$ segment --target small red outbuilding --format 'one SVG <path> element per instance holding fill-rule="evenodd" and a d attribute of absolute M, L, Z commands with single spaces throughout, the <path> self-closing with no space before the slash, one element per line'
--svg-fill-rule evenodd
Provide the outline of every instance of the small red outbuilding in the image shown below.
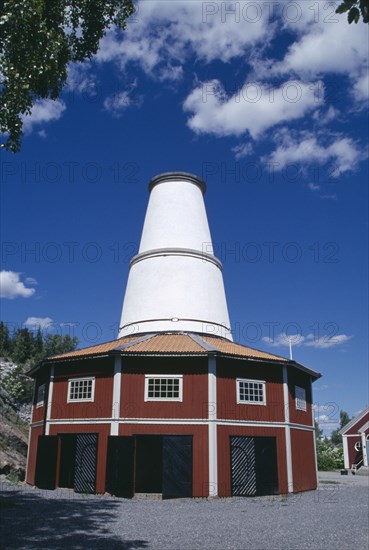
<path fill-rule="evenodd" d="M 344 463 L 345 469 L 350 469 L 355 473 L 363 466 L 368 468 L 369 442 L 369 406 L 362 411 L 338 432 L 342 435 L 344 454 Z"/>

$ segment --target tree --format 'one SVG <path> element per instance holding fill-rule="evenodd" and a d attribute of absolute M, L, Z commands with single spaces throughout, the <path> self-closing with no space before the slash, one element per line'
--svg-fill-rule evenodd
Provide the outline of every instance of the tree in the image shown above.
<path fill-rule="evenodd" d="M 46 336 L 44 343 L 44 349 L 43 354 L 44 358 L 59 354 L 66 353 L 75 349 L 78 342 L 78 338 L 67 335 L 62 336 L 58 334 L 52 335 L 50 334 Z"/>
<path fill-rule="evenodd" d="M 34 339 L 34 350 L 36 355 L 39 355 L 43 353 L 43 340 L 41 328 L 39 325 L 37 332 L 37 333 Z"/>
<path fill-rule="evenodd" d="M 31 113 L 31 109 L 37 100 L 48 99 L 57 100 L 67 80 L 67 67 L 70 62 L 81 62 L 92 58 L 98 50 L 100 40 L 110 26 L 115 25 L 122 29 L 125 28 L 127 18 L 134 13 L 133 0 L 2 0 L 0 4 L 0 131 L 6 135 L 5 142 L 2 146 L 14 152 L 20 151 L 23 124 L 22 117 Z"/>
<path fill-rule="evenodd" d="M 347 412 L 343 410 L 340 410 L 340 427 L 337 429 L 332 431 L 330 440 L 334 445 L 338 446 L 342 445 L 342 438 L 339 432 L 350 420 L 350 418 Z"/>
<path fill-rule="evenodd" d="M 1 320 L 0 325 L 0 356 L 9 357 L 11 352 L 11 341 L 9 335 L 9 330 L 5 323 L 4 324 Z"/>
<path fill-rule="evenodd" d="M 316 443 L 320 442 L 323 436 L 323 431 L 319 426 L 318 422 L 314 419 L 314 423 L 315 439 Z"/>
<path fill-rule="evenodd" d="M 14 334 L 12 341 L 12 348 L 11 359 L 19 365 L 25 364 L 27 360 L 29 360 L 33 354 L 34 350 L 34 346 L 33 335 L 28 328 L 23 328 L 17 330 Z"/>
<path fill-rule="evenodd" d="M 358 23 L 361 15 L 363 22 L 369 24 L 369 0 L 345 0 L 337 7 L 336 12 L 338 14 L 342 14 L 348 12 L 347 18 L 350 25 L 353 22 Z"/>

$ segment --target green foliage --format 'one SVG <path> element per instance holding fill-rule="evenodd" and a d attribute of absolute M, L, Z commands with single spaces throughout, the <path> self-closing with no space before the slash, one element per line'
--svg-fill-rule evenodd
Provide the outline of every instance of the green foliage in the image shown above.
<path fill-rule="evenodd" d="M 2 380 L 2 384 L 4 388 L 13 399 L 19 403 L 26 403 L 31 401 L 33 390 L 33 380 L 26 375 L 27 372 L 42 361 L 47 357 L 72 351 L 76 348 L 78 341 L 77 337 L 70 337 L 69 335 L 47 334 L 44 339 L 40 327 L 35 335 L 31 331 L 26 328 L 18 329 L 11 339 L 8 329 L 4 323 L 0 323 L 0 335 L 4 336 L 2 343 L 3 355 L 16 363 L 17 367 L 13 368 Z"/>
<path fill-rule="evenodd" d="M 41 328 L 39 327 L 35 338 L 34 339 L 34 350 L 36 354 L 42 354 L 43 350 L 43 340 Z"/>
<path fill-rule="evenodd" d="M 339 433 L 339 432 L 350 420 L 350 418 L 347 412 L 341 409 L 340 414 L 340 427 L 337 429 L 332 431 L 330 440 L 332 444 L 338 446 L 342 445 L 342 437 Z"/>
<path fill-rule="evenodd" d="M 22 475 L 18 472 L 12 470 L 6 475 L 6 479 L 9 483 L 14 484 L 18 484 L 22 479 Z"/>
<path fill-rule="evenodd" d="M 342 410 L 340 412 L 340 429 L 341 429 L 351 421 L 350 417 L 346 411 Z"/>
<path fill-rule="evenodd" d="M 30 330 L 26 328 L 22 328 L 17 330 L 14 335 L 12 341 L 12 345 L 11 358 L 15 363 L 20 364 L 25 364 L 27 360 L 31 358 L 34 352 L 34 345 L 33 336 Z"/>
<path fill-rule="evenodd" d="M 342 14 L 348 12 L 347 18 L 350 25 L 353 22 L 358 23 L 361 16 L 364 23 L 369 23 L 369 0 L 345 0 L 337 7 L 336 12 L 338 14 Z"/>
<path fill-rule="evenodd" d="M 323 431 L 319 426 L 318 422 L 314 419 L 314 422 L 315 438 L 317 444 L 321 439 L 323 435 Z"/>
<path fill-rule="evenodd" d="M 343 451 L 342 447 L 338 447 L 334 446 L 330 441 L 326 441 L 324 442 L 319 442 L 317 446 L 317 456 L 318 470 L 323 471 L 329 471 L 344 468 L 344 462 Z"/>
<path fill-rule="evenodd" d="M 316 446 L 318 469 L 322 471 L 329 471 L 344 468 L 344 462 L 342 442 L 342 437 L 338 432 L 350 421 L 350 417 L 346 411 L 342 410 L 340 412 L 340 427 L 332 432 L 330 440 L 325 437 L 322 441 L 323 432 L 319 427 L 318 423 L 315 420 L 315 428 Z"/>
<path fill-rule="evenodd" d="M 97 53 L 100 40 L 110 26 L 115 25 L 124 30 L 126 20 L 134 11 L 133 0 L 4 0 L 0 5 L 0 131 L 8 136 L 2 146 L 14 152 L 20 151 L 23 124 L 22 116 L 30 114 L 32 107 L 37 100 L 48 98 L 54 100 L 58 98 L 67 80 L 67 63 L 90 59 Z"/>
<path fill-rule="evenodd" d="M 3 387 L 12 398 L 19 403 L 25 403 L 30 401 L 32 397 L 33 391 L 33 382 L 24 372 L 22 367 L 17 366 L 17 367 L 13 369 L 3 378 L 2 383 Z"/>
<path fill-rule="evenodd" d="M 0 356 L 3 357 L 9 357 L 9 356 L 11 352 L 11 341 L 9 335 L 9 330 L 7 326 L 1 321 L 0 324 Z"/>
<path fill-rule="evenodd" d="M 77 337 L 72 338 L 68 335 L 60 336 L 62 335 L 56 334 L 54 335 L 47 335 L 44 342 L 44 348 L 43 353 L 44 357 L 51 357 L 51 356 L 69 352 L 74 350 L 76 346 L 78 341 Z"/>

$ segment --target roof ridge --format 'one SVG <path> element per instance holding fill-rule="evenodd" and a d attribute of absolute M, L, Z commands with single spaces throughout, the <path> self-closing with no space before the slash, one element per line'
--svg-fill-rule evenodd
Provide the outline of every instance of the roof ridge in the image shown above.
<path fill-rule="evenodd" d="M 150 333 L 136 339 L 131 342 L 127 342 L 127 343 L 112 349 L 111 351 L 121 351 L 125 350 L 125 349 L 140 343 L 143 341 L 148 340 L 156 336 L 156 334 L 154 333 Z"/>
<path fill-rule="evenodd" d="M 220 352 L 217 348 L 203 340 L 201 336 L 197 334 L 191 333 L 187 333 L 187 334 L 193 341 L 199 345 L 204 349 L 207 351 L 211 351 Z"/>
<path fill-rule="evenodd" d="M 367 406 L 358 414 L 349 421 L 339 432 L 339 434 L 343 435 L 360 420 L 369 412 L 369 406 Z"/>

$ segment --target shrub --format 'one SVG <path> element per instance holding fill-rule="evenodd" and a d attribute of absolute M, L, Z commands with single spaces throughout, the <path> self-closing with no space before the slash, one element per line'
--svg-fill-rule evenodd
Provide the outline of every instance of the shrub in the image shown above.
<path fill-rule="evenodd" d="M 325 471 L 340 469 L 344 467 L 343 448 L 336 446 L 329 442 L 322 442 L 317 445 L 317 456 L 318 470 Z"/>

